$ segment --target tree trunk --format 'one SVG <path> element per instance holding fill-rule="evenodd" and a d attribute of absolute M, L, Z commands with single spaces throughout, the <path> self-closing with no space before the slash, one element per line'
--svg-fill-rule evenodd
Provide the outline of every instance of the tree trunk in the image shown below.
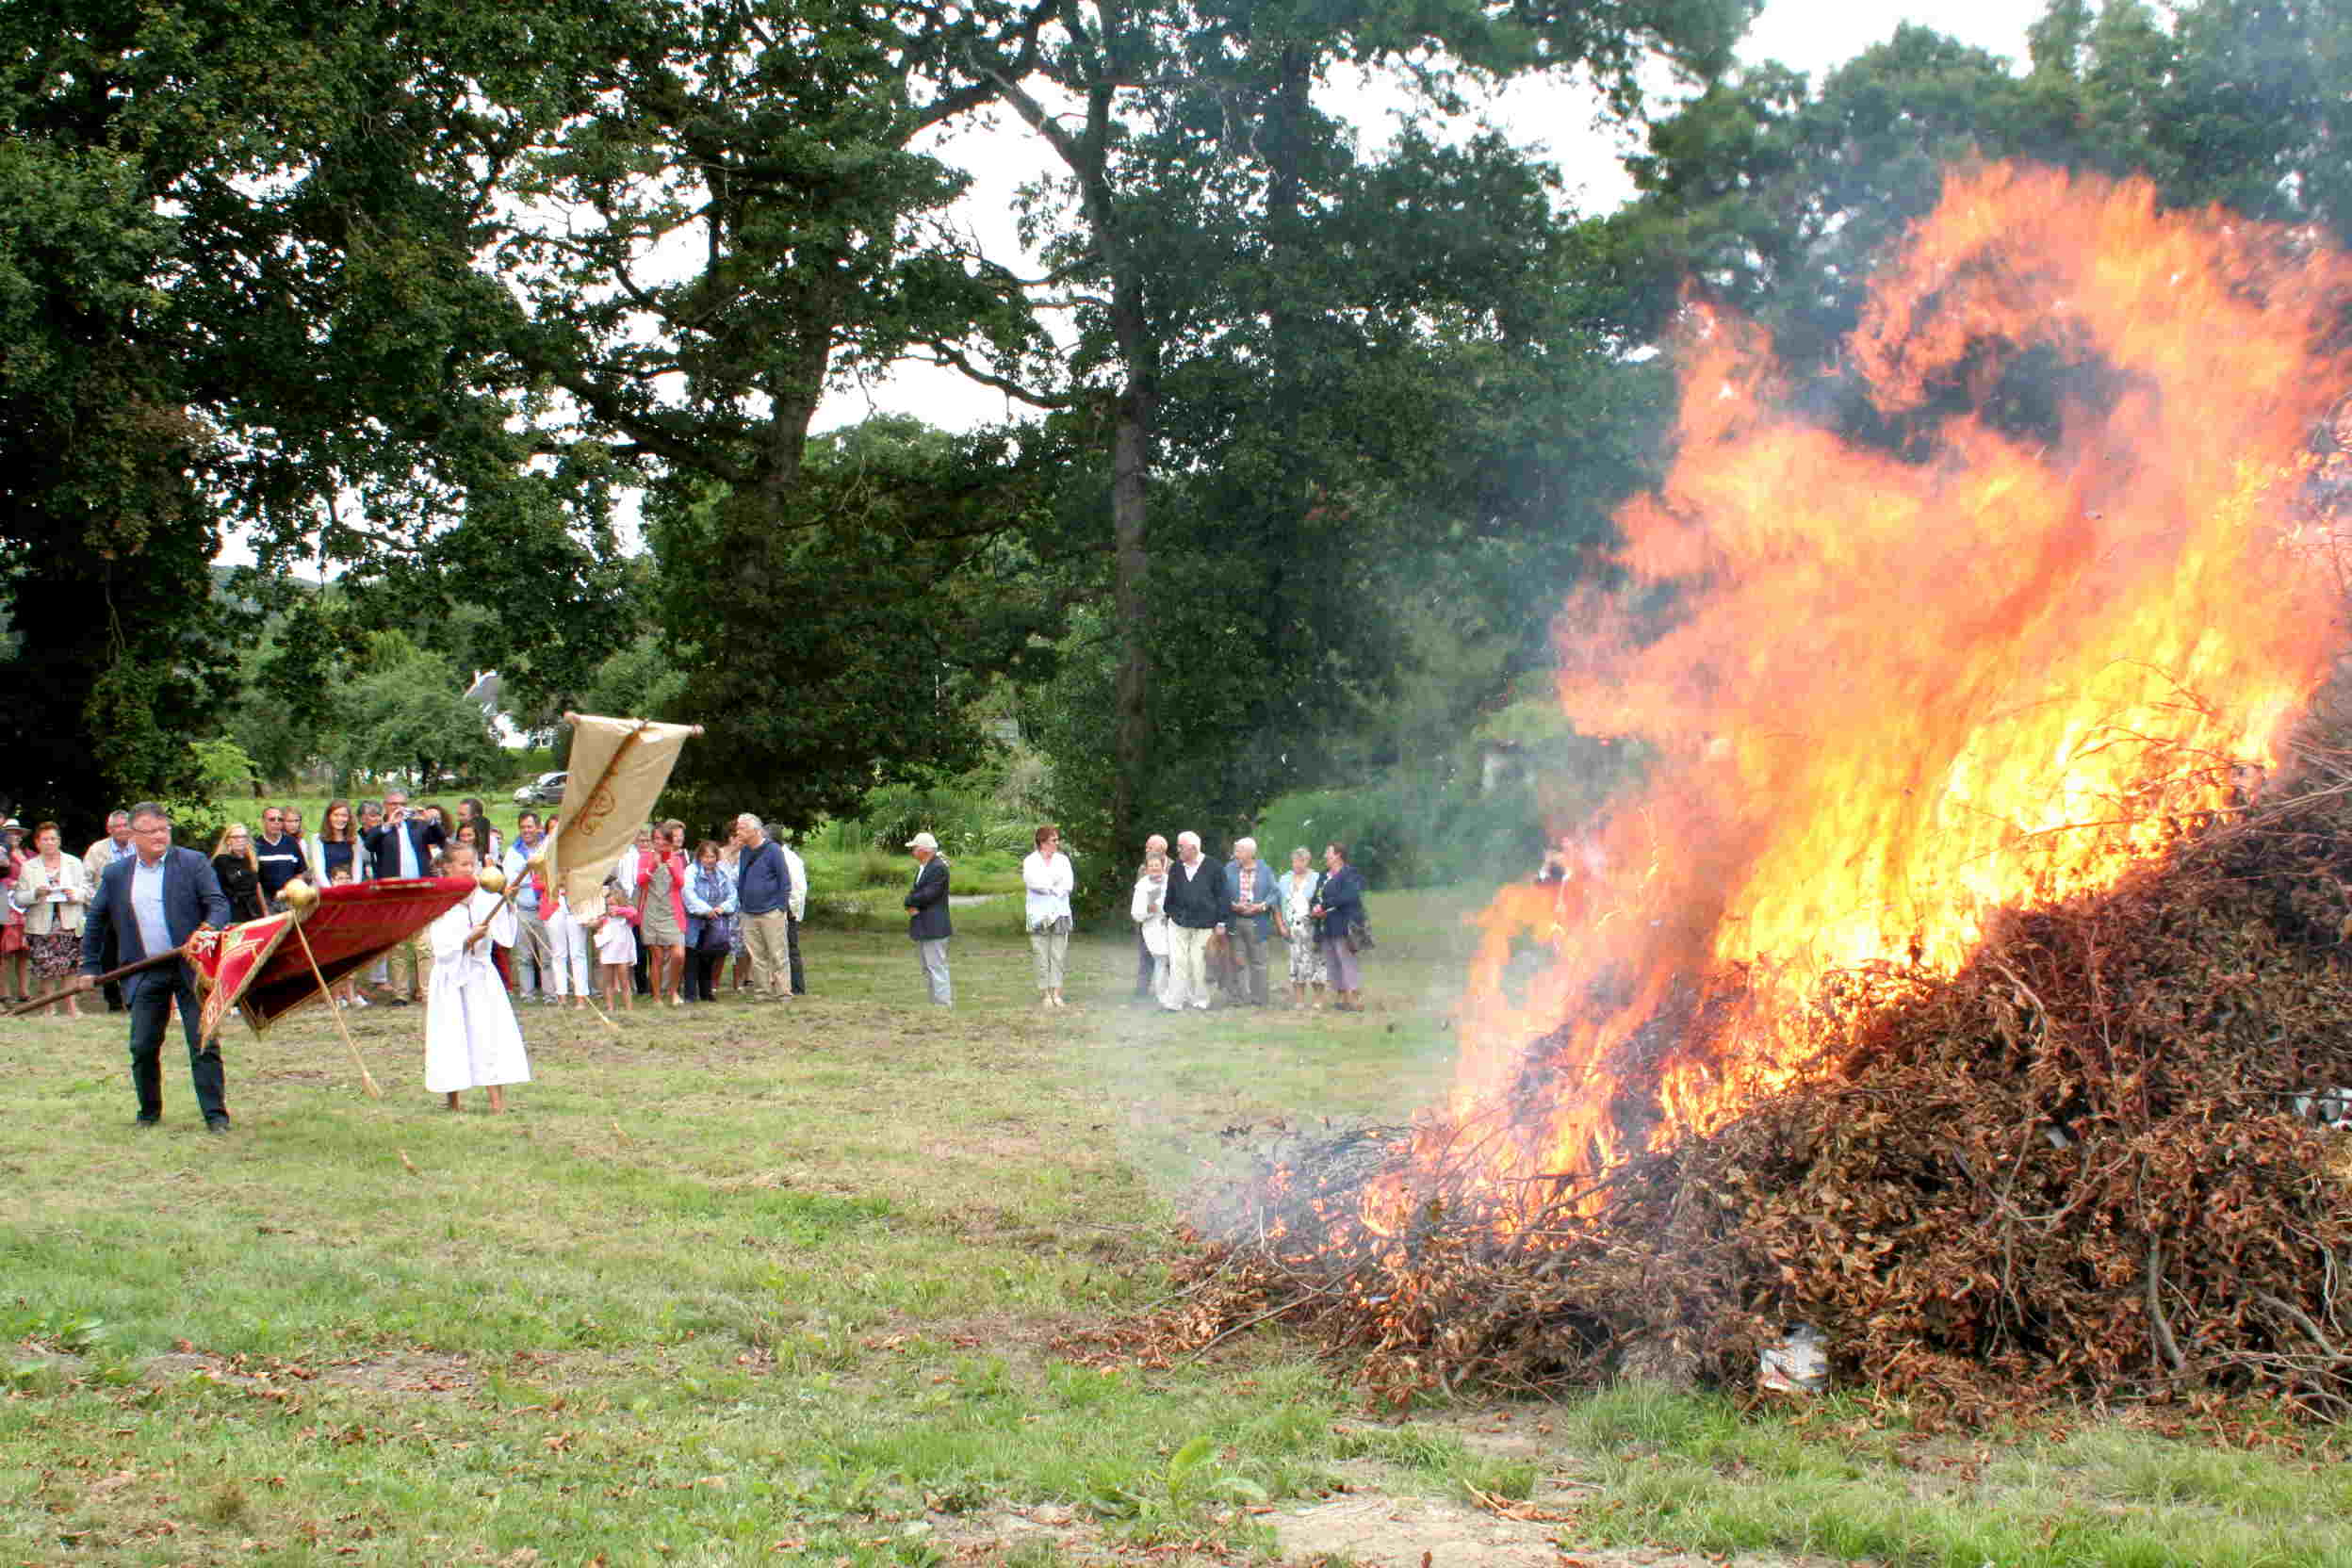
<path fill-rule="evenodd" d="M 1117 400 L 1114 411 L 1112 502 L 1114 539 L 1114 607 L 1119 629 L 1119 654 L 1113 692 L 1115 775 L 1112 808 L 1114 855 L 1139 852 L 1137 787 L 1150 755 L 1150 598 L 1148 591 L 1147 484 L 1151 438 L 1149 391 L 1132 372 L 1126 388 Z"/>
<path fill-rule="evenodd" d="M 798 487 L 810 428 L 821 398 L 832 352 L 835 324 L 839 318 L 831 289 L 814 289 L 790 329 L 791 352 L 776 372 L 761 379 L 771 405 L 764 449 L 758 456 L 760 518 L 772 531 L 786 522 L 791 498 Z"/>

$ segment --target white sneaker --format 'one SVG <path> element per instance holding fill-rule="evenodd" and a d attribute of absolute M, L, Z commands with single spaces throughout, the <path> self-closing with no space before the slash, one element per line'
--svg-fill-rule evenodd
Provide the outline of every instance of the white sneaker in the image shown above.
<path fill-rule="evenodd" d="M 1193 1007 L 1200 1010 L 1207 1010 L 1210 1006 L 1210 1003 L 1206 1000 L 1199 1000 L 1192 1003 Z"/>
<path fill-rule="evenodd" d="M 361 1008 L 368 1007 L 372 1004 L 368 998 L 363 995 L 357 995 L 352 998 L 352 1005 Z"/>

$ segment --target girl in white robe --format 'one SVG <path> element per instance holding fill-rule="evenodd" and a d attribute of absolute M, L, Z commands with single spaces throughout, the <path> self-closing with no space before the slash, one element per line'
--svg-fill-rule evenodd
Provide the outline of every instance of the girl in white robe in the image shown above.
<path fill-rule="evenodd" d="M 513 1006 L 491 958 L 493 941 L 512 943 L 515 924 L 513 910 L 498 894 L 479 890 L 439 916 L 427 930 L 434 963 L 426 1013 L 426 1086 L 430 1092 L 446 1094 L 448 1109 L 457 1110 L 463 1089 L 487 1087 L 491 1112 L 504 1111 L 503 1086 L 531 1080 L 528 1059 Z M 470 850 L 459 845 L 447 852 L 442 874 L 473 876 Z"/>

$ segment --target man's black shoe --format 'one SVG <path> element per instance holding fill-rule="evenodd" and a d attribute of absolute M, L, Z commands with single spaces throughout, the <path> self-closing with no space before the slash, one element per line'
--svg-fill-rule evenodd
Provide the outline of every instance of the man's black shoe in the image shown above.
<path fill-rule="evenodd" d="M 206 1123 L 206 1133 L 214 1135 L 227 1135 L 232 1131 L 232 1125 L 230 1119 L 224 1117 L 208 1119 Z"/>

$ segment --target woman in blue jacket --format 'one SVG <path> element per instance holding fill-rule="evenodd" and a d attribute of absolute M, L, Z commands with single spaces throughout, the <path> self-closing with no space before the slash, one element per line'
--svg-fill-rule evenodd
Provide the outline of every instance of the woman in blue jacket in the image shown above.
<path fill-rule="evenodd" d="M 1369 944 L 1363 900 L 1365 885 L 1362 873 L 1347 862 L 1345 845 L 1331 841 L 1325 849 L 1326 874 L 1311 912 L 1320 923 L 1321 939 L 1331 988 L 1335 995 L 1334 1009 L 1345 1011 L 1362 1011 L 1360 949 Z"/>

